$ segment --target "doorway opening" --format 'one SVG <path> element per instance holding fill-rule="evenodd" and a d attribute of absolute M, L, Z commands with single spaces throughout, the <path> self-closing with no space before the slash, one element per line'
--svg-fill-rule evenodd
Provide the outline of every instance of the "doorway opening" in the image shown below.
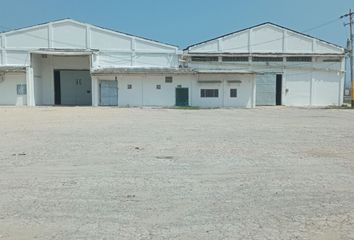
<path fill-rule="evenodd" d="M 276 77 L 276 105 L 282 105 L 282 74 L 277 74 Z"/>

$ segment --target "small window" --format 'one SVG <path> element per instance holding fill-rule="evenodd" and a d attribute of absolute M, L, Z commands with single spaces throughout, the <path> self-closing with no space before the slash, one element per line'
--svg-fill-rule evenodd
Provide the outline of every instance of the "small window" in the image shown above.
<path fill-rule="evenodd" d="M 237 89 L 230 89 L 230 97 L 233 98 L 237 98 Z"/>
<path fill-rule="evenodd" d="M 218 89 L 201 89 L 201 98 L 218 98 L 219 94 L 218 95 L 219 91 Z"/>
<path fill-rule="evenodd" d="M 173 81 L 173 77 L 168 76 L 170 77 L 165 77 L 165 83 L 172 83 Z"/>
<path fill-rule="evenodd" d="M 156 89 L 160 90 L 161 89 L 161 85 L 156 85 Z"/>
<path fill-rule="evenodd" d="M 27 93 L 26 84 L 18 84 L 17 87 L 17 95 L 26 95 Z"/>
<path fill-rule="evenodd" d="M 182 85 L 177 85 L 177 88 L 182 88 Z"/>
<path fill-rule="evenodd" d="M 127 87 L 127 89 L 132 89 L 132 84 L 128 84 Z"/>
<path fill-rule="evenodd" d="M 287 57 L 286 60 L 288 62 L 312 62 L 312 57 L 305 57 L 297 56 L 295 57 Z"/>
<path fill-rule="evenodd" d="M 192 61 L 195 62 L 216 62 L 218 61 L 218 57 L 216 56 L 192 56 Z"/>
<path fill-rule="evenodd" d="M 222 57 L 222 61 L 225 62 L 248 62 L 249 60 L 249 58 L 248 57 L 236 56 L 230 57 L 232 56 L 227 56 L 229 57 Z"/>
<path fill-rule="evenodd" d="M 255 62 L 282 62 L 283 60 L 283 58 L 281 57 L 252 57 L 252 61 Z"/>

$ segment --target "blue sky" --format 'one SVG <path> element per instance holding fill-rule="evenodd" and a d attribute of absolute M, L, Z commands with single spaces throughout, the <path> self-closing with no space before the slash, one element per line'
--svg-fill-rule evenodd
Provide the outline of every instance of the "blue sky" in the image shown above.
<path fill-rule="evenodd" d="M 13 29 L 68 17 L 81 21 L 173 44 L 183 48 L 191 44 L 198 42 L 264 22 L 273 22 L 298 31 L 302 31 L 322 24 L 332 20 L 347 12 L 350 7 L 354 9 L 354 1 L 344 0 L 252 0 L 245 1 L 237 0 L 132 0 L 103 0 L 99 1 L 77 0 L 1 0 L 2 6 L 0 21 L 1 30 Z M 316 37 L 344 46 L 349 32 L 343 25 L 343 21 L 339 20 L 320 28 L 307 32 L 307 33 Z"/>

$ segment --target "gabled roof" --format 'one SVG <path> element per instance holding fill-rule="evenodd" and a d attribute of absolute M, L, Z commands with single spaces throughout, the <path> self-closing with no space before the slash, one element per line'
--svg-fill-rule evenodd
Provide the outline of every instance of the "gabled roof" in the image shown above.
<path fill-rule="evenodd" d="M 99 26 L 97 25 L 86 23 L 75 20 L 71 18 L 62 18 L 64 19 L 60 19 L 52 21 L 42 23 L 29 26 L 25 27 L 18 28 L 6 31 L 4 31 L 0 32 L 5 34 L 32 29 L 38 27 L 45 26 L 45 25 L 58 23 L 65 22 L 70 22 L 75 23 L 81 25 L 86 25 L 98 28 L 104 30 L 112 32 L 131 37 L 133 37 L 152 42 L 167 46 L 172 47 L 178 48 L 178 46 L 167 43 L 163 43 L 163 42 L 136 35 L 131 34 L 123 32 L 108 28 Z"/>
<path fill-rule="evenodd" d="M 314 37 L 310 35 L 306 34 L 300 32 L 271 22 L 266 22 L 246 28 L 219 36 L 214 38 L 197 43 L 189 46 L 184 49 L 186 51 L 190 50 L 190 48 L 200 45 L 223 38 L 229 36 L 246 31 L 252 29 L 267 25 L 269 25 L 286 30 L 290 32 L 291 32 L 305 36 L 309 38 L 315 39 L 323 43 L 328 44 L 334 47 L 344 50 L 344 48 L 343 47 L 336 44 L 331 43 L 327 41 Z"/>

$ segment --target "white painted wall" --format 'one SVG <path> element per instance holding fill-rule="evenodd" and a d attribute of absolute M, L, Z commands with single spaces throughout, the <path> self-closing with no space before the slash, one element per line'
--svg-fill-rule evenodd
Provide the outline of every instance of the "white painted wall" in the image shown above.
<path fill-rule="evenodd" d="M 284 62 L 252 62 L 251 60 L 248 62 L 238 62 L 230 63 L 221 61 L 221 56 L 219 62 L 193 62 L 189 59 L 189 66 L 194 69 L 201 69 L 230 70 L 249 71 L 259 73 L 274 73 L 283 74 L 283 80 L 282 103 L 288 106 L 322 106 L 335 105 L 339 106 L 343 104 L 344 69 L 344 58 L 341 56 L 313 56 L 313 62 L 287 62 L 284 55 L 277 55 L 284 58 Z M 330 59 L 340 59 L 340 62 L 324 62 Z"/>
<path fill-rule="evenodd" d="M 298 53 L 307 54 L 344 54 L 344 49 L 334 45 L 282 27 L 269 23 L 260 25 L 238 32 L 233 33 L 225 36 L 188 47 L 187 52 L 190 53 L 218 53 L 222 52 L 233 53 L 281 53 L 286 54 L 293 53 L 300 54 Z"/>
<path fill-rule="evenodd" d="M 159 74 L 121 74 L 117 75 L 118 83 L 118 105 L 121 106 L 175 106 L 175 89 L 179 84 L 182 87 L 187 87 L 191 91 L 192 83 L 196 78 L 193 74 L 177 74 L 173 75 L 169 74 L 165 75 Z M 100 80 L 114 80 L 116 75 L 111 75 L 109 76 L 102 76 L 96 77 Z M 165 83 L 165 76 L 173 76 L 173 83 Z M 128 84 L 132 84 L 132 89 L 128 89 Z M 157 89 L 155 85 L 161 85 L 161 89 Z M 191 92 L 190 93 L 190 97 L 189 101 L 191 104 Z"/>
<path fill-rule="evenodd" d="M 178 67 L 178 48 L 174 46 L 106 29 L 68 19 L 7 32 L 1 34 L 0 50 L 1 54 L 1 58 L 0 65 L 13 66 L 30 66 L 29 53 L 40 49 L 46 49 L 91 50 L 99 50 L 93 68 L 116 67 L 158 67 L 163 68 L 170 67 L 174 68 Z"/>
<path fill-rule="evenodd" d="M 189 88 L 189 103 L 191 106 L 204 107 L 245 107 L 249 108 L 254 107 L 254 75 L 250 74 L 215 74 L 211 75 L 207 74 L 174 74 L 170 75 L 156 74 L 126 74 L 117 76 L 118 82 L 118 106 L 175 106 L 176 100 L 175 89 L 179 86 L 185 88 Z M 201 98 L 200 93 L 200 89 L 219 89 L 219 98 Z M 238 88 L 238 98 L 230 98 L 230 88 Z M 116 75 L 94 77 L 94 79 L 103 80 L 114 80 Z M 218 80 L 222 83 L 198 83 L 198 80 Z M 173 76 L 173 83 L 167 83 L 164 81 L 166 76 Z M 240 80 L 242 83 L 231 83 L 227 80 Z M 132 84 L 132 89 L 128 89 L 128 84 Z M 157 89 L 155 85 L 161 85 L 161 89 Z"/>
<path fill-rule="evenodd" d="M 198 80 L 203 82 L 193 81 L 192 101 L 194 106 L 207 107 L 245 107 L 249 108 L 254 107 L 254 98 L 253 93 L 254 89 L 255 75 L 249 74 L 202 74 L 198 76 Z M 219 98 L 201 98 L 201 89 L 219 89 Z M 236 88 L 238 93 L 237 98 L 230 98 L 230 88 Z M 220 83 L 206 83 L 206 81 L 212 81 L 214 80 L 220 80 Z M 233 81 L 235 80 L 240 80 L 242 83 L 232 83 L 227 81 Z"/>
<path fill-rule="evenodd" d="M 4 75 L 3 81 L 0 75 L 0 105 L 10 105 L 21 106 L 26 105 L 27 101 L 27 95 L 17 95 L 17 84 L 26 84 L 26 77 L 24 73 L 8 73 Z"/>

